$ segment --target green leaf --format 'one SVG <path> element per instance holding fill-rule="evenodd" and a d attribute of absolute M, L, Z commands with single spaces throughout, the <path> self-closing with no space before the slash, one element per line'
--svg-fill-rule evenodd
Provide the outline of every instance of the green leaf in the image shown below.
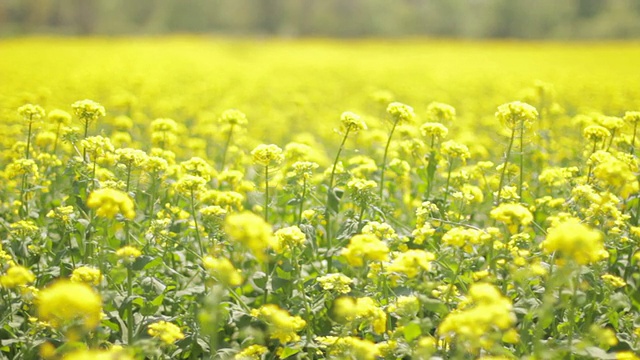
<path fill-rule="evenodd" d="M 438 314 L 443 315 L 449 312 L 449 310 L 445 304 L 439 300 L 435 299 L 425 299 L 423 302 L 424 307 L 428 310 L 434 313 Z"/>
<path fill-rule="evenodd" d="M 410 323 L 403 328 L 403 334 L 406 341 L 409 342 L 419 337 L 422 333 L 421 327 L 418 324 L 414 323 Z"/>
<path fill-rule="evenodd" d="M 144 255 L 139 257 L 138 257 L 132 265 L 132 269 L 137 271 L 141 270 L 146 269 L 148 264 L 155 260 L 159 260 L 161 264 L 162 260 L 161 258 L 155 258 L 150 256 Z"/>
<path fill-rule="evenodd" d="M 328 196 L 328 208 L 332 213 L 337 214 L 339 211 L 339 204 L 341 200 L 343 194 L 343 190 L 337 189 L 329 189 Z"/>
<path fill-rule="evenodd" d="M 300 352 L 300 349 L 296 349 L 288 347 L 285 347 L 280 355 L 280 358 L 283 359 L 287 358 Z"/>

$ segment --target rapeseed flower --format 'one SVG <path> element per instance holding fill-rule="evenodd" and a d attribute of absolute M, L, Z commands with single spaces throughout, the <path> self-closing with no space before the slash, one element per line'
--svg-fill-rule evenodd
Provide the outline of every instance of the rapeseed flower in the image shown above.
<path fill-rule="evenodd" d="M 262 359 L 262 355 L 268 353 L 268 348 L 261 345 L 254 344 L 249 346 L 242 350 L 234 356 L 234 360 L 258 360 Z"/>
<path fill-rule="evenodd" d="M 86 266 L 82 266 L 73 270 L 72 274 L 70 278 L 71 282 L 83 283 L 91 285 L 99 285 L 102 279 L 102 275 L 100 270 L 98 269 Z"/>
<path fill-rule="evenodd" d="M 379 348 L 372 341 L 350 336 L 341 337 L 329 336 L 324 336 L 322 337 L 316 337 L 315 340 L 323 346 L 327 348 L 327 354 L 331 358 L 365 360 L 374 360 L 381 354 Z"/>
<path fill-rule="evenodd" d="M 237 286 L 242 284 L 243 278 L 240 272 L 233 265 L 229 259 L 217 257 L 219 258 L 208 255 L 203 258 L 203 266 L 216 280 L 225 285 L 232 286 Z"/>
<path fill-rule="evenodd" d="M 569 221 L 555 225 L 549 229 L 545 240 L 539 245 L 545 253 L 550 254 L 557 251 L 563 258 L 572 260 L 581 265 L 586 265 L 608 258 L 609 254 L 604 247 L 602 236 L 598 231 L 594 230 L 583 224 L 573 221 Z"/>
<path fill-rule="evenodd" d="M 496 340 L 502 338 L 501 333 L 506 332 L 514 326 L 516 320 L 510 299 L 502 295 L 498 289 L 493 285 L 485 283 L 474 283 L 469 289 L 468 300 L 461 303 L 457 309 L 449 314 L 443 319 L 438 328 L 438 334 L 446 339 L 453 340 L 469 351 L 475 353 L 479 348 L 490 349 Z"/>
<path fill-rule="evenodd" d="M 368 129 L 366 124 L 359 115 L 352 112 L 343 112 L 340 117 L 341 129 L 342 133 L 352 132 L 356 132 Z"/>
<path fill-rule="evenodd" d="M 353 266 L 364 266 L 367 261 L 387 261 L 389 250 L 388 246 L 374 235 L 368 234 L 360 234 L 352 237 L 347 247 L 343 249 L 341 254 L 346 258 L 348 263 Z"/>
<path fill-rule="evenodd" d="M 68 326 L 79 326 L 85 330 L 89 331 L 96 327 L 100 322 L 102 309 L 102 302 L 101 298 L 88 284 L 73 282 L 63 279 L 55 282 L 51 285 L 39 292 L 37 304 L 38 304 L 38 316 L 41 321 L 46 321 L 53 327 L 57 329 L 62 329 Z"/>
<path fill-rule="evenodd" d="M 105 108 L 97 102 L 90 100 L 87 99 L 83 100 L 77 101 L 72 104 L 72 108 L 75 114 L 83 123 L 87 124 L 92 122 L 106 115 Z"/>
<path fill-rule="evenodd" d="M 442 237 L 442 242 L 449 245 L 462 249 L 469 253 L 472 252 L 472 245 L 482 244 L 485 234 L 482 230 L 471 228 L 460 227 L 456 227 L 451 229 L 445 233 Z"/>
<path fill-rule="evenodd" d="M 334 273 L 321 276 L 316 279 L 320 285 L 324 290 L 333 291 L 338 293 L 345 294 L 350 293 L 351 289 L 350 285 L 352 284 L 353 280 L 347 276 L 341 273 Z"/>
<path fill-rule="evenodd" d="M 32 104 L 27 104 L 18 108 L 18 114 L 23 117 L 24 120 L 30 123 L 41 120 L 45 117 L 45 110 L 41 106 Z"/>
<path fill-rule="evenodd" d="M 455 120 L 456 115 L 456 111 L 454 107 L 450 105 L 444 103 L 436 102 L 431 102 L 427 107 L 427 118 L 431 121 L 445 122 L 449 122 Z"/>
<path fill-rule="evenodd" d="M 414 111 L 412 107 L 402 103 L 398 102 L 391 102 L 386 109 L 388 114 L 392 117 L 394 123 L 410 123 L 414 121 L 415 115 Z"/>
<path fill-rule="evenodd" d="M 495 114 L 496 118 L 506 126 L 511 129 L 517 128 L 522 125 L 526 128 L 530 128 L 538 117 L 538 112 L 534 106 L 518 101 L 507 103 L 499 106 L 497 111 Z"/>
<path fill-rule="evenodd" d="M 135 359 L 120 347 L 114 346 L 110 349 L 103 350 L 91 349 L 85 349 L 75 350 L 62 356 L 62 360 L 85 360 L 89 359 L 96 360 L 111 360 L 115 359 L 120 360 L 133 360 Z"/>
<path fill-rule="evenodd" d="M 273 234 L 271 226 L 260 217 L 250 212 L 241 212 L 243 213 L 231 214 L 226 218 L 224 228 L 225 233 L 233 240 L 238 242 L 250 249 L 255 257 L 260 261 L 264 261 L 266 257 L 265 251 L 273 242 Z"/>
<path fill-rule="evenodd" d="M 306 235 L 302 232 L 298 226 L 292 226 L 280 229 L 275 232 L 275 238 L 273 244 L 274 250 L 278 253 L 291 252 L 295 249 L 300 249 L 304 247 L 306 240 Z"/>
<path fill-rule="evenodd" d="M 14 288 L 26 285 L 35 281 L 35 275 L 28 269 L 22 266 L 16 265 L 14 264 L 7 269 L 5 275 L 0 275 L 0 287 L 8 289 Z"/>
<path fill-rule="evenodd" d="M 268 328 L 269 336 L 272 339 L 277 339 L 283 344 L 300 340 L 300 336 L 296 334 L 306 326 L 306 322 L 298 316 L 291 316 L 287 311 L 280 308 L 274 304 L 266 304 L 257 309 L 253 309 L 251 312 L 251 316 L 258 318 L 266 323 Z"/>
<path fill-rule="evenodd" d="M 223 111 L 223 112 L 218 120 L 220 123 L 234 126 L 236 125 L 241 126 L 245 126 L 248 122 L 246 115 L 242 111 L 235 109 L 230 109 Z"/>
<path fill-rule="evenodd" d="M 282 163 L 284 157 L 282 149 L 276 145 L 272 144 L 268 145 L 264 144 L 259 145 L 251 151 L 252 158 L 254 163 L 259 165 L 266 166 L 276 166 Z"/>
<path fill-rule="evenodd" d="M 90 193 L 87 202 L 88 207 L 96 210 L 96 215 L 102 217 L 113 219 L 117 214 L 121 214 L 125 218 L 131 220 L 135 218 L 136 213 L 135 213 L 133 200 L 124 191 L 106 188 L 96 190 Z"/>
<path fill-rule="evenodd" d="M 435 255 L 427 251 L 416 249 L 412 249 L 405 252 L 395 253 L 392 254 L 393 259 L 391 261 L 385 268 L 386 271 L 404 274 L 409 278 L 415 278 L 422 270 L 427 271 L 431 270 L 431 261 L 435 260 Z"/>
<path fill-rule="evenodd" d="M 58 109 L 54 109 L 48 113 L 48 119 L 53 123 L 60 126 L 65 125 L 69 125 L 71 122 L 72 117 L 69 113 L 63 110 Z"/>
<path fill-rule="evenodd" d="M 149 325 L 148 330 L 148 334 L 153 337 L 161 340 L 165 345 L 170 345 L 179 340 L 184 339 L 184 335 L 178 326 L 172 323 L 161 320 Z"/>
<path fill-rule="evenodd" d="M 533 222 L 533 216 L 529 210 L 525 207 L 519 204 L 501 204 L 490 211 L 490 217 L 494 219 L 503 223 L 508 226 L 509 226 L 510 230 L 513 226 L 527 226 Z"/>
<path fill-rule="evenodd" d="M 379 334 L 383 334 L 386 329 L 387 316 L 383 309 L 376 304 L 375 300 L 370 297 L 353 298 L 349 297 L 343 297 L 336 299 L 334 305 L 334 313 L 341 322 L 349 324 L 352 328 L 356 329 L 362 324 L 369 324 L 375 333 Z"/>

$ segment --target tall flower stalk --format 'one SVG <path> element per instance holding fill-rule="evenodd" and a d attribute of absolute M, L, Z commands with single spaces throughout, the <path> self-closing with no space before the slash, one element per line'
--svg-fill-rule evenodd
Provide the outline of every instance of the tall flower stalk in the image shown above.
<path fill-rule="evenodd" d="M 348 137 L 350 133 L 355 133 L 361 130 L 367 130 L 367 125 L 366 124 L 359 115 L 352 112 L 345 112 L 341 114 L 340 121 L 341 123 L 339 133 L 344 134 L 333 163 L 327 190 L 327 197 L 325 209 L 326 231 L 327 246 L 328 252 L 332 247 L 332 225 L 331 218 L 332 212 L 338 213 L 339 199 L 335 192 L 334 186 L 335 184 L 335 178 L 338 166 L 340 156 L 343 150 Z M 328 256 L 328 270 L 330 273 L 332 266 L 332 257 Z"/>
<path fill-rule="evenodd" d="M 392 123 L 392 127 L 389 133 L 387 143 L 386 143 L 381 167 L 380 184 L 379 196 L 381 202 L 383 198 L 384 188 L 384 180 L 386 168 L 389 147 L 394 133 L 397 126 L 402 123 L 409 123 L 413 121 L 415 117 L 415 114 L 413 108 L 407 105 L 397 102 L 392 102 L 387 108 L 387 112 L 391 117 Z"/>
<path fill-rule="evenodd" d="M 105 108 L 97 102 L 90 100 L 86 99 L 84 100 L 76 101 L 72 106 L 74 113 L 80 120 L 84 126 L 84 133 L 83 138 L 87 138 L 90 124 L 100 118 L 105 116 L 106 114 Z M 86 156 L 86 149 L 83 149 L 83 160 Z"/>
<path fill-rule="evenodd" d="M 276 145 L 272 144 L 267 145 L 262 143 L 252 150 L 251 155 L 252 155 L 254 164 L 260 165 L 264 167 L 265 194 L 264 205 L 264 220 L 269 223 L 269 207 L 270 203 L 269 184 L 269 178 L 270 170 L 281 164 L 284 159 L 284 157 L 282 149 Z"/>
<path fill-rule="evenodd" d="M 501 194 L 505 179 L 505 175 L 507 170 L 514 142 L 519 132 L 520 144 L 520 152 L 519 157 L 520 169 L 518 189 L 518 196 L 522 197 L 524 166 L 524 131 L 531 128 L 534 122 L 538 117 L 538 113 L 534 106 L 518 101 L 500 105 L 495 115 L 497 119 L 510 129 L 511 133 L 508 147 L 506 152 L 501 174 L 496 199 L 494 200 L 495 206 L 501 203 Z"/>
<path fill-rule="evenodd" d="M 234 109 L 230 109 L 223 112 L 218 122 L 226 126 L 227 136 L 222 154 L 222 158 L 220 164 L 219 170 L 221 171 L 225 169 L 227 155 L 231 142 L 233 133 L 236 128 L 245 126 L 248 122 L 245 114 L 238 110 Z"/>

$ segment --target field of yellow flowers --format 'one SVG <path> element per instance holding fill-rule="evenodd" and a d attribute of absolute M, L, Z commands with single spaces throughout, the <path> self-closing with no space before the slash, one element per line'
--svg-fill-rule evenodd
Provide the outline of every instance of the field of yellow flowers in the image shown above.
<path fill-rule="evenodd" d="M 639 359 L 640 343 L 640 202 L 639 190 L 640 48 L 637 43 L 484 43 L 410 40 L 302 41 L 172 37 L 168 38 L 86 39 L 35 38 L 0 40 L 0 359 L 202 359 Z"/>

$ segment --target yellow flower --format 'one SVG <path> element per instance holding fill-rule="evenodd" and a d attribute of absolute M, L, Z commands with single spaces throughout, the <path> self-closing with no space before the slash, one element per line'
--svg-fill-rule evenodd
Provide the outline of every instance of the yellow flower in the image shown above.
<path fill-rule="evenodd" d="M 115 150 L 116 159 L 119 163 L 123 164 L 128 167 L 133 168 L 138 168 L 142 167 L 149 157 L 146 152 L 138 149 L 130 148 L 123 148 Z"/>
<path fill-rule="evenodd" d="M 72 275 L 70 279 L 73 282 L 85 283 L 91 285 L 99 285 L 101 281 L 102 277 L 101 270 L 86 266 L 81 266 L 81 267 L 74 269 Z"/>
<path fill-rule="evenodd" d="M 245 126 L 248 122 L 245 114 L 239 110 L 235 109 L 228 109 L 223 112 L 220 117 L 218 121 L 223 124 L 234 125 Z"/>
<path fill-rule="evenodd" d="M 45 111 L 41 106 L 37 105 L 30 104 L 26 104 L 18 108 L 18 114 L 23 117 L 23 119 L 30 123 L 36 121 L 41 120 L 45 115 Z"/>
<path fill-rule="evenodd" d="M 514 204 L 504 203 L 495 208 L 491 210 L 490 214 L 491 218 L 504 223 L 509 226 L 512 225 L 517 225 L 526 226 L 530 224 L 533 220 L 533 216 L 529 210 L 525 207 L 519 204 Z"/>
<path fill-rule="evenodd" d="M 414 111 L 412 107 L 402 103 L 398 102 L 393 102 L 388 105 L 386 110 L 391 116 L 393 121 L 399 123 L 409 123 L 414 121 L 415 115 Z"/>
<path fill-rule="evenodd" d="M 346 133 L 347 131 L 354 132 L 354 133 L 363 130 L 367 130 L 367 126 L 365 122 L 361 118 L 359 115 L 352 112 L 343 112 L 340 117 L 341 125 L 341 132 Z"/>
<path fill-rule="evenodd" d="M 433 102 L 428 105 L 427 110 L 427 116 L 429 120 L 442 122 L 445 121 L 451 121 L 455 120 L 456 115 L 456 111 L 454 107 L 450 105 L 442 103 L 437 102 Z"/>
<path fill-rule="evenodd" d="M 601 141 L 611 136 L 611 132 L 603 126 L 597 125 L 591 125 L 586 127 L 583 131 L 583 135 L 585 139 L 592 141 L 597 142 Z"/>
<path fill-rule="evenodd" d="M 230 260 L 223 258 L 215 258 L 209 255 L 203 258 L 203 265 L 217 280 L 223 284 L 231 286 L 237 286 L 242 284 L 243 279 L 241 274 L 233 265 Z"/>
<path fill-rule="evenodd" d="M 195 196 L 206 190 L 206 180 L 200 176 L 192 175 L 184 175 L 173 184 L 174 189 L 180 194 L 188 198 L 192 196 Z"/>
<path fill-rule="evenodd" d="M 375 300 L 369 297 L 354 298 L 348 297 L 337 298 L 334 304 L 334 313 L 339 320 L 345 323 L 350 323 L 352 328 L 356 328 L 362 323 L 370 324 L 374 332 L 378 334 L 383 334 L 386 329 L 387 316 L 382 308 L 376 305 Z"/>
<path fill-rule="evenodd" d="M 472 249 L 471 245 L 481 244 L 485 233 L 479 229 L 460 227 L 454 227 L 442 236 L 442 242 L 448 245 L 454 246 L 461 249 L 464 249 L 465 251 L 470 253 Z"/>
<path fill-rule="evenodd" d="M 599 232 L 575 221 L 568 221 L 559 224 L 549 229 L 546 238 L 540 245 L 545 253 L 550 254 L 557 251 L 562 256 L 566 258 L 572 259 L 577 263 L 583 265 L 590 264 L 608 258 L 608 254 L 604 247 L 602 236 Z"/>
<path fill-rule="evenodd" d="M 269 335 L 271 339 L 278 339 L 281 343 L 294 342 L 300 340 L 300 336 L 296 334 L 306 326 L 306 322 L 298 316 L 291 316 L 286 310 L 280 309 L 276 304 L 266 304 L 257 309 L 253 309 L 251 312 L 251 316 L 258 318 L 267 324 Z"/>
<path fill-rule="evenodd" d="M 475 351 L 480 348 L 484 348 L 491 344 L 492 334 L 509 331 L 513 326 L 516 319 L 513 313 L 513 306 L 510 299 L 502 295 L 494 285 L 483 283 L 476 283 L 471 285 L 468 295 L 469 299 L 461 303 L 457 309 L 446 316 L 438 327 L 438 334 L 446 339 L 455 339 L 469 351 Z"/>
<path fill-rule="evenodd" d="M 271 225 L 265 222 L 262 217 L 256 215 L 250 212 L 243 212 L 241 213 L 229 215 L 226 219 L 224 229 L 226 233 L 231 239 L 240 243 L 249 248 L 257 259 L 261 261 L 265 260 L 265 251 L 273 241 L 273 235 Z"/>
<path fill-rule="evenodd" d="M 184 335 L 178 326 L 175 325 L 175 324 L 164 321 L 159 321 L 149 325 L 148 330 L 148 334 L 153 337 L 161 340 L 165 344 L 169 345 L 172 344 L 178 340 L 184 339 Z"/>
<path fill-rule="evenodd" d="M 280 229 L 275 232 L 275 240 L 273 244 L 274 250 L 279 253 L 287 252 L 304 247 L 306 239 L 305 234 L 295 225 L 293 226 Z"/>
<path fill-rule="evenodd" d="M 90 100 L 87 99 L 78 101 L 72 104 L 72 108 L 76 116 L 78 116 L 83 123 L 90 123 L 98 119 L 98 118 L 106 115 L 105 108 L 97 102 Z"/>
<path fill-rule="evenodd" d="M 452 140 L 441 143 L 441 150 L 442 154 L 451 158 L 456 158 L 460 159 L 464 162 L 470 157 L 470 153 L 468 148 L 466 145 L 458 143 Z"/>
<path fill-rule="evenodd" d="M 497 111 L 495 114 L 496 118 L 509 128 L 511 129 L 518 128 L 518 126 L 523 126 L 526 128 L 530 128 L 535 120 L 538 118 L 538 112 L 534 106 L 518 101 L 507 103 L 499 106 Z"/>
<path fill-rule="evenodd" d="M 67 112 L 59 109 L 55 109 L 51 111 L 50 111 L 48 115 L 48 119 L 52 122 L 56 124 L 63 125 L 69 125 L 71 122 L 71 115 Z"/>
<path fill-rule="evenodd" d="M 135 217 L 135 213 L 133 200 L 123 191 L 107 188 L 105 189 L 98 189 L 89 194 L 87 204 L 89 208 L 96 209 L 96 215 L 107 218 L 113 219 L 118 214 L 122 214 L 122 216 L 130 220 Z"/>
<path fill-rule="evenodd" d="M 104 350 L 95 350 L 86 349 L 76 350 L 66 354 L 61 358 L 64 360 L 85 360 L 89 359 L 96 360 L 111 360 L 115 359 L 120 360 L 131 360 L 135 359 L 120 347 L 114 346 L 110 349 Z"/>
<path fill-rule="evenodd" d="M 268 352 L 268 348 L 261 345 L 253 344 L 244 349 L 235 355 L 234 360 L 258 360 L 262 359 L 262 355 Z"/>
<path fill-rule="evenodd" d="M 125 263 L 132 263 L 136 258 L 141 256 L 142 255 L 141 251 L 134 247 L 130 246 L 124 246 L 116 251 L 116 256 L 117 256 L 122 259 Z"/>
<path fill-rule="evenodd" d="M 423 124 L 420 128 L 421 134 L 425 137 L 430 138 L 435 141 L 442 139 L 446 137 L 448 133 L 448 129 L 443 125 L 439 123 L 429 122 Z"/>
<path fill-rule="evenodd" d="M 259 145 L 250 152 L 253 158 L 253 163 L 264 166 L 270 166 L 279 165 L 284 159 L 283 152 L 281 148 L 276 145 L 272 144 L 268 145 L 264 144 Z"/>
<path fill-rule="evenodd" d="M 622 352 L 618 352 L 615 354 L 617 360 L 640 360 L 640 358 L 631 351 L 620 351 Z"/>
<path fill-rule="evenodd" d="M 315 340 L 322 346 L 328 348 L 327 352 L 331 359 L 335 358 L 340 359 L 374 360 L 381 355 L 379 347 L 374 343 L 368 340 L 364 340 L 356 337 L 348 336 L 343 337 L 327 336 L 322 337 L 316 337 Z"/>
<path fill-rule="evenodd" d="M 368 234 L 360 234 L 354 236 L 351 238 L 348 246 L 342 250 L 342 255 L 346 258 L 348 263 L 353 266 L 364 266 L 365 261 L 387 261 L 389 250 L 388 246 L 374 235 Z"/>
<path fill-rule="evenodd" d="M 386 268 L 387 272 L 403 273 L 409 278 L 414 278 L 419 274 L 421 270 L 428 271 L 431 269 L 431 261 L 435 259 L 434 254 L 423 250 L 413 249 L 400 253 L 394 253 L 394 258 Z"/>
<path fill-rule="evenodd" d="M 83 283 L 77 283 L 62 279 L 40 291 L 38 297 L 38 316 L 40 320 L 49 322 L 54 328 L 61 329 L 70 325 L 79 325 L 86 330 L 90 330 L 96 327 L 100 321 L 102 309 L 102 301 L 100 296 L 89 286 Z"/>
<path fill-rule="evenodd" d="M 197 176 L 202 178 L 206 181 L 210 181 L 213 176 L 215 176 L 215 169 L 205 160 L 199 157 L 193 157 L 188 160 L 181 163 L 180 164 L 181 169 L 187 173 L 187 174 Z"/>
<path fill-rule="evenodd" d="M 420 309 L 420 303 L 418 298 L 413 295 L 409 296 L 400 296 L 396 298 L 395 303 L 389 306 L 387 310 L 391 313 L 393 313 L 400 317 L 415 317 Z"/>
<path fill-rule="evenodd" d="M 623 116 L 624 121 L 625 121 L 632 124 L 639 122 L 640 122 L 640 111 L 626 111 L 624 117 Z"/>
<path fill-rule="evenodd" d="M 316 279 L 320 285 L 324 290 L 334 290 L 339 293 L 345 294 L 350 292 L 351 290 L 350 286 L 353 280 L 345 275 L 341 273 L 334 273 L 321 276 Z"/>
<path fill-rule="evenodd" d="M 0 287 L 6 288 L 8 289 L 13 288 L 31 283 L 35 281 L 35 277 L 33 273 L 28 269 L 24 267 L 17 265 L 13 265 L 7 270 L 5 275 L 0 276 Z"/>
<path fill-rule="evenodd" d="M 298 161 L 292 164 L 292 170 L 289 176 L 292 177 L 297 177 L 301 179 L 310 180 L 313 175 L 313 173 L 320 165 L 314 162 L 304 161 Z"/>

